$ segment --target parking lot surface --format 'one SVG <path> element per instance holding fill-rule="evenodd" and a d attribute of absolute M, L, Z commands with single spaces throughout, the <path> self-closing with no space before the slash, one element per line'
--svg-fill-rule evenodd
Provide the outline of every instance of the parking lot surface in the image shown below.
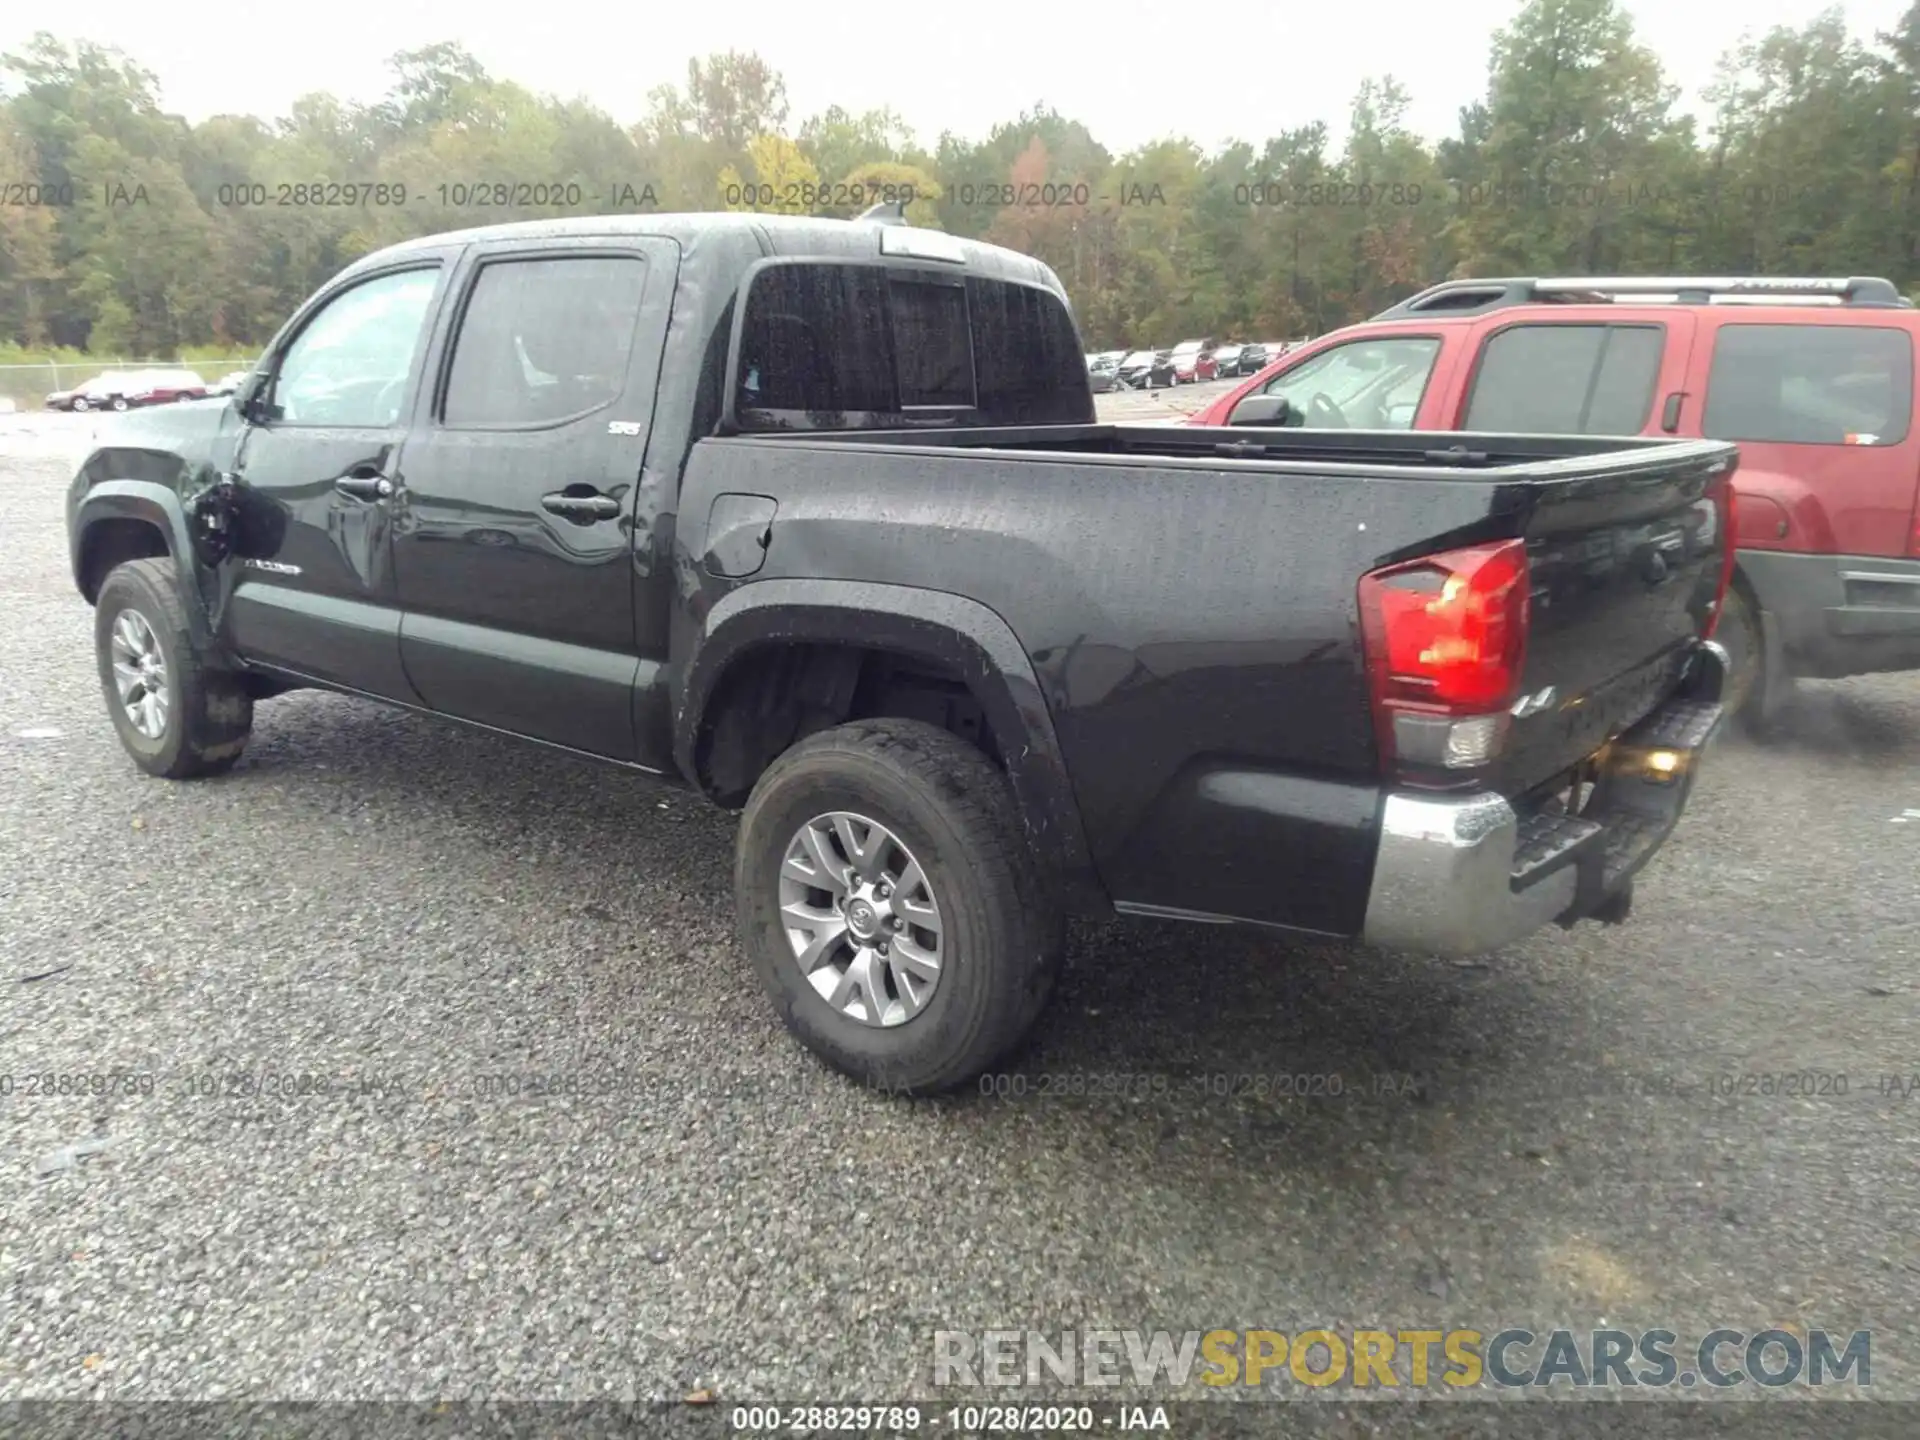
<path fill-rule="evenodd" d="M 1783 739 L 1720 744 L 1679 832 L 1645 878 L 1629 925 L 1550 933 L 1471 964 L 1147 922 L 1083 928 L 1035 1044 L 984 1094 L 904 1104 L 828 1075 L 778 1029 L 731 937 L 731 820 L 677 790 L 449 725 L 315 692 L 262 703 L 248 754 L 230 777 L 186 785 L 144 779 L 122 755 L 102 707 L 87 608 L 70 584 L 60 506 L 80 428 L 0 416 L 0 675 L 0 1053 L 13 1080 L 0 1108 L 0 1397 L 289 1398 L 894 1398 L 930 1395 L 935 1329 L 1368 1328 L 1872 1329 L 1874 1392 L 1917 1398 L 1920 1319 L 1920 677 L 1807 687 Z M 1195 404 L 1214 387 L 1107 402 L 1114 411 Z"/>

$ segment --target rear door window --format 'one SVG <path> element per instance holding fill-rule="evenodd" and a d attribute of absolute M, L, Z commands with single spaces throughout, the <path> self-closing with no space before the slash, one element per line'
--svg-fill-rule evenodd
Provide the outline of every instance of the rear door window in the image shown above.
<path fill-rule="evenodd" d="M 624 390 L 645 281 L 645 261 L 638 255 L 548 257 L 490 261 L 479 271 L 455 341 L 442 418 L 447 426 L 548 426 L 579 417 L 610 404 Z"/>
<path fill-rule="evenodd" d="M 1709 438 L 1739 441 L 1834 445 L 1897 445 L 1906 439 L 1911 421 L 1914 370 L 1911 338 L 1905 329 L 1855 325 L 1727 323 L 1717 330 L 1702 431 Z"/>
<path fill-rule="evenodd" d="M 1646 424 L 1665 346 L 1665 328 L 1657 325 L 1543 324 L 1509 326 L 1490 337 L 1481 350 L 1462 428 L 1472 431 L 1527 434 L 1638 434 Z"/>

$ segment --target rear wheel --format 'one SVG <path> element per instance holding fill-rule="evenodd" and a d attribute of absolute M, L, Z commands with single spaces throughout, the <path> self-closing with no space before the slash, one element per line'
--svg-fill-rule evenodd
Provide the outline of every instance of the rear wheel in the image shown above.
<path fill-rule="evenodd" d="M 1759 609 L 1743 584 L 1730 584 L 1713 637 L 1727 650 L 1729 671 L 1723 699 L 1727 714 L 1752 736 L 1764 736 L 1777 722 L 1784 697 L 1790 693 L 1791 677 L 1769 675 Z"/>
<path fill-rule="evenodd" d="M 1008 781 L 978 750 L 938 727 L 911 720 L 875 718 L 811 735 L 777 759 L 761 778 L 747 803 L 737 840 L 735 882 L 740 937 L 788 1030 L 829 1064 L 873 1086 L 902 1094 L 934 1094 L 975 1080 L 1026 1036 L 1050 994 L 1065 942 L 1057 899 L 1028 845 Z"/>
<path fill-rule="evenodd" d="M 73 398 L 71 405 L 71 409 L 76 412 L 84 412 L 90 410 L 91 406 L 89 400 L 83 396 Z"/>
<path fill-rule="evenodd" d="M 125 411 L 129 408 L 128 403 L 125 397 L 115 396 L 111 402 L 111 408 L 117 412 Z"/>
<path fill-rule="evenodd" d="M 187 778 L 224 772 L 237 761 L 250 735 L 253 700 L 238 677 L 207 663 L 196 651 L 186 613 L 175 587 L 170 560 L 144 559 L 117 566 L 102 586 L 96 604 L 96 643 L 99 672 L 109 711 L 124 749 L 143 771 L 164 778 Z"/>

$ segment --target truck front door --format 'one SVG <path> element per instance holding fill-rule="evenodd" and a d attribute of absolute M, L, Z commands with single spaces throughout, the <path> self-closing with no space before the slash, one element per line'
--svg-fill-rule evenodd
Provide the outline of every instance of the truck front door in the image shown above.
<path fill-rule="evenodd" d="M 222 624 L 226 640 L 247 660 L 391 699 L 417 701 L 399 663 L 400 624 L 388 543 L 407 415 L 421 382 L 428 320 L 457 249 L 414 256 L 382 272 L 352 278 L 306 308 L 268 358 L 266 387 L 255 396 L 254 417 L 242 435 L 234 469 L 249 521 L 246 545 Z"/>

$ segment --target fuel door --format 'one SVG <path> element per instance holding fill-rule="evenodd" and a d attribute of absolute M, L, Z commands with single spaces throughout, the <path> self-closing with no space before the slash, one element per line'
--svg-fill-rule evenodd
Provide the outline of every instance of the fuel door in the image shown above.
<path fill-rule="evenodd" d="M 722 578 L 743 578 L 752 576 L 762 567 L 771 542 L 772 526 L 778 503 L 770 497 L 738 493 L 723 493 L 715 498 L 708 516 L 703 567 L 708 574 Z"/>

